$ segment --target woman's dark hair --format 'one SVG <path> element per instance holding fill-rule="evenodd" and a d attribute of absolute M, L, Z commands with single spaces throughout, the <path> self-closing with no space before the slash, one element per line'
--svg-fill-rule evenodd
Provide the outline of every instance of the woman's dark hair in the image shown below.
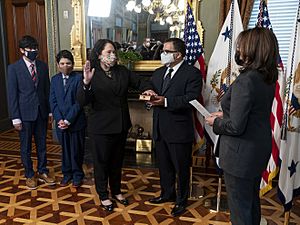
<path fill-rule="evenodd" d="M 37 40 L 33 37 L 28 35 L 23 36 L 21 39 L 20 38 L 18 45 L 19 43 L 19 48 L 26 49 L 24 48 L 34 49 L 38 49 L 38 44 Z"/>
<path fill-rule="evenodd" d="M 56 58 L 56 62 L 59 63 L 62 58 L 64 58 L 69 59 L 72 63 L 73 65 L 74 63 L 74 58 L 71 52 L 67 50 L 62 50 L 57 54 Z"/>
<path fill-rule="evenodd" d="M 272 31 L 266 28 L 256 27 L 255 28 L 246 30 L 240 33 L 236 41 L 237 51 L 240 55 L 241 63 L 241 71 L 254 70 L 258 70 L 263 76 L 265 82 L 270 84 L 275 83 L 278 77 L 278 71 L 277 67 L 279 55 L 278 44 L 276 37 Z"/>
<path fill-rule="evenodd" d="M 98 58 L 101 53 L 104 49 L 106 44 L 109 43 L 113 45 L 116 51 L 117 49 L 114 42 L 108 39 L 100 39 L 95 43 L 94 47 L 91 52 L 91 68 L 96 68 L 101 69 Z"/>
<path fill-rule="evenodd" d="M 167 39 L 164 43 L 171 42 L 173 43 L 174 49 L 182 54 L 182 57 L 185 57 L 186 51 L 186 47 L 184 41 L 178 38 L 171 38 Z"/>

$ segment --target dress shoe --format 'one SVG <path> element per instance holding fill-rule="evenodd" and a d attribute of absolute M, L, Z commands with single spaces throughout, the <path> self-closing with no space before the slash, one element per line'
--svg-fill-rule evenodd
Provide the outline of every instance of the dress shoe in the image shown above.
<path fill-rule="evenodd" d="M 48 185 L 55 185 L 55 181 L 54 178 L 52 178 L 49 174 L 43 173 L 42 174 L 38 174 L 38 180 L 47 184 Z"/>
<path fill-rule="evenodd" d="M 155 204 L 159 204 L 167 202 L 174 202 L 175 200 L 175 198 L 169 198 L 171 199 L 167 198 L 164 198 L 160 196 L 159 197 L 155 197 L 149 200 L 150 203 Z"/>
<path fill-rule="evenodd" d="M 115 196 L 113 196 L 113 200 L 114 199 L 120 203 L 126 206 L 129 205 L 129 201 L 125 198 L 123 199 L 119 199 Z"/>
<path fill-rule="evenodd" d="M 107 211 L 112 212 L 114 208 L 113 203 L 106 205 L 103 204 L 101 200 L 100 203 L 101 201 L 101 207 L 105 209 Z"/>
<path fill-rule="evenodd" d="M 72 178 L 68 176 L 64 176 L 60 183 L 61 186 L 66 186 L 71 182 Z"/>
<path fill-rule="evenodd" d="M 186 209 L 185 205 L 180 204 L 176 204 L 172 210 L 171 213 L 174 217 L 178 216 L 182 214 L 186 211 Z"/>
<path fill-rule="evenodd" d="M 80 180 L 78 181 L 73 181 L 72 186 L 73 188 L 77 188 L 81 186 L 82 185 L 82 181 Z"/>

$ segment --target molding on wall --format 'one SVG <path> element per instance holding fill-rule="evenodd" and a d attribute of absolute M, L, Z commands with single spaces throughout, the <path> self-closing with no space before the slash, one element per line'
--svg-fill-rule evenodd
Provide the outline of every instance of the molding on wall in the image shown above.
<path fill-rule="evenodd" d="M 47 41 L 48 56 L 48 60 L 49 72 L 50 76 L 56 74 L 56 64 L 55 57 L 57 53 L 59 48 L 58 37 L 58 28 L 57 30 L 58 24 L 57 5 L 56 0 L 45 0 L 46 20 Z"/>

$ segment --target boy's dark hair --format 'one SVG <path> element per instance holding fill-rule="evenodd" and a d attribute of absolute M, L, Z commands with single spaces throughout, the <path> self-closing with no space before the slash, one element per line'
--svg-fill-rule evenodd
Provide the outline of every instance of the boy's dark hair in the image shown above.
<path fill-rule="evenodd" d="M 38 49 L 38 44 L 37 40 L 34 37 L 27 35 L 23 36 L 19 41 L 19 48 L 26 49 L 24 48 L 34 49 Z"/>
<path fill-rule="evenodd" d="M 62 50 L 57 54 L 56 58 L 56 62 L 59 63 L 62 58 L 64 58 L 69 59 L 72 63 L 73 65 L 74 63 L 74 58 L 71 52 L 67 50 Z"/>

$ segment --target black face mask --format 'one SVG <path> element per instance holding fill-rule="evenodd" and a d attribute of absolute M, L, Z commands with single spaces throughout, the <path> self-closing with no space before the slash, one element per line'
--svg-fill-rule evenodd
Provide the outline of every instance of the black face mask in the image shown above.
<path fill-rule="evenodd" d="M 25 51 L 25 56 L 32 61 L 33 61 L 37 58 L 38 52 L 37 50 L 33 51 Z"/>
<path fill-rule="evenodd" d="M 235 63 L 236 61 L 237 65 L 242 66 L 244 62 L 240 57 L 240 53 L 241 52 L 237 51 L 235 53 Z"/>

